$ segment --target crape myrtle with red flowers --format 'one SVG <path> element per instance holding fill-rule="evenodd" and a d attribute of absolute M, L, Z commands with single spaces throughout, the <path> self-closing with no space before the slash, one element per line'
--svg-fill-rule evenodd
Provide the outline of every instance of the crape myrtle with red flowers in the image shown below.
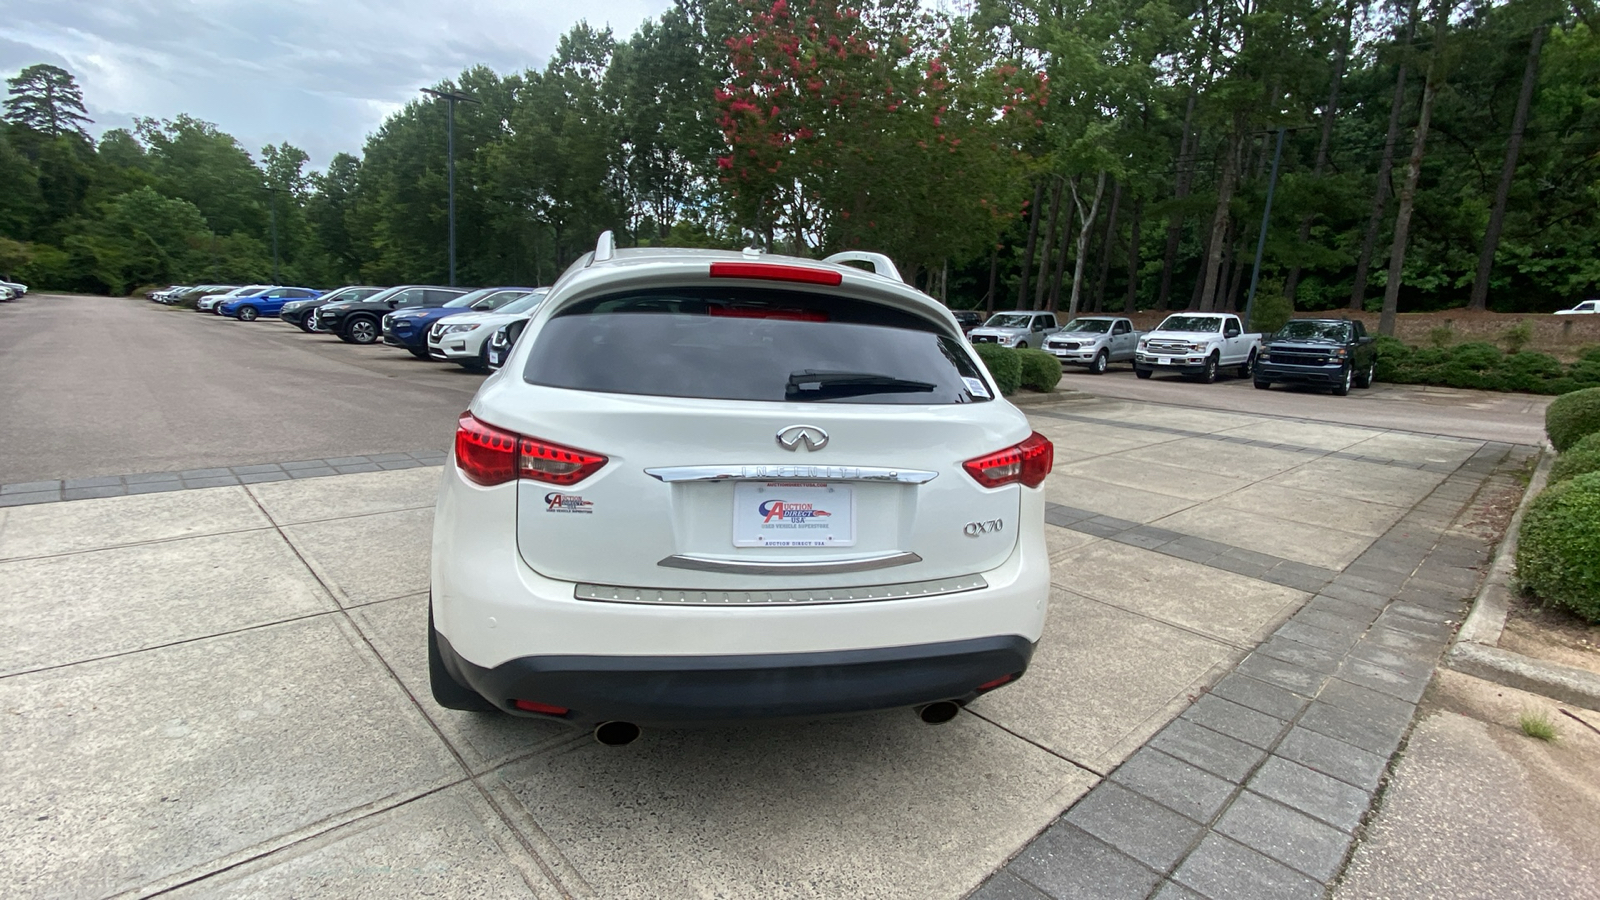
<path fill-rule="evenodd" d="M 889 0 L 852 6 L 839 0 L 740 0 L 744 25 L 724 40 L 729 76 L 715 94 L 726 149 L 715 163 L 723 194 L 738 223 L 777 246 L 801 252 L 858 248 L 885 251 L 911 273 L 984 254 L 1020 210 L 1030 157 L 1021 150 L 1039 131 L 1050 90 L 1044 74 L 999 57 L 987 35 L 928 13 L 912 0 Z"/>

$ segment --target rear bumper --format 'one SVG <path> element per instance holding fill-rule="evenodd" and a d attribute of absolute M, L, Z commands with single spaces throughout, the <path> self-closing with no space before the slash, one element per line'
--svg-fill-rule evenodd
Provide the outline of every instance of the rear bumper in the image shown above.
<path fill-rule="evenodd" d="M 607 721 L 626 721 L 644 725 L 718 725 L 753 719 L 814 718 L 916 706 L 940 700 L 969 701 L 980 693 L 979 687 L 1003 679 L 1015 680 L 1026 670 L 1035 645 L 1017 634 L 960 641 L 878 649 L 756 655 L 619 657 L 575 655 L 521 657 L 488 669 L 462 659 L 440 635 L 439 653 L 451 674 L 506 712 L 588 726 Z M 520 712 L 511 704 L 518 698 L 568 708 L 564 717 Z"/>

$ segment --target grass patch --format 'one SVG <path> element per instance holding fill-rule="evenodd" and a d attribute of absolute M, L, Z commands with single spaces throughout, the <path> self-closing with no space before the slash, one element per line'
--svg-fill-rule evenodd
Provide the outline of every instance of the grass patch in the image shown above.
<path fill-rule="evenodd" d="M 1523 733 L 1529 737 L 1546 742 L 1555 742 L 1559 736 L 1554 721 L 1548 713 L 1540 710 L 1524 710 L 1519 717 L 1519 726 Z"/>

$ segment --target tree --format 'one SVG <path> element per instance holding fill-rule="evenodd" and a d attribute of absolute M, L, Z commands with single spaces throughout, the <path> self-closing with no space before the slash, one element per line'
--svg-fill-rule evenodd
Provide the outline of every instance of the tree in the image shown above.
<path fill-rule="evenodd" d="M 4 104 L 6 120 L 53 138 L 71 134 L 89 140 L 84 124 L 92 122 L 85 109 L 81 90 L 69 71 L 47 64 L 35 64 L 24 69 L 16 76 L 7 80 L 9 95 Z"/>
<path fill-rule="evenodd" d="M 1508 140 L 1500 179 L 1486 231 L 1468 306 L 1472 309 L 1481 310 L 1486 308 L 1490 278 L 1504 222 L 1504 217 L 1523 139 L 1529 109 L 1537 80 L 1539 58 L 1546 27 L 1542 24 L 1536 26 L 1531 37 L 1526 65 Z"/>

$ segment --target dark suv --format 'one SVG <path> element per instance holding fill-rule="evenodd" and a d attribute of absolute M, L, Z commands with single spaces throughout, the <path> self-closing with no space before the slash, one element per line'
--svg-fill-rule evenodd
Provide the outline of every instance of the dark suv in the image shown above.
<path fill-rule="evenodd" d="M 439 307 L 460 296 L 468 293 L 469 289 L 427 285 L 403 285 L 384 290 L 363 299 L 329 303 L 315 310 L 309 323 L 316 332 L 335 334 L 346 342 L 358 344 L 372 344 L 381 338 L 381 319 L 387 313 L 399 309 Z"/>
<path fill-rule="evenodd" d="M 1374 381 L 1377 357 L 1376 346 L 1360 321 L 1341 319 L 1297 319 L 1286 324 L 1264 342 L 1254 371 L 1254 387 L 1267 390 L 1274 382 L 1330 388 L 1335 395 L 1347 395 L 1352 387 L 1369 388 Z"/>

